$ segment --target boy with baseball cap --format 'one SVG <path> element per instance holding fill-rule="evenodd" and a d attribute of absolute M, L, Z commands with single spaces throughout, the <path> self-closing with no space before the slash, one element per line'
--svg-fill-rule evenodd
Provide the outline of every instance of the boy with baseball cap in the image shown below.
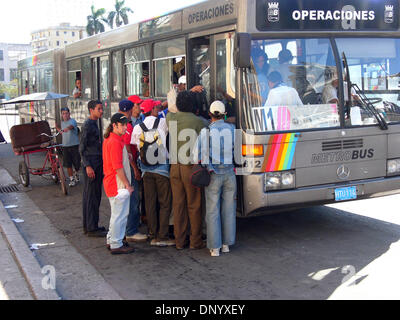
<path fill-rule="evenodd" d="M 143 242 L 147 240 L 147 235 L 143 234 L 139 232 L 140 218 L 139 201 L 140 203 L 139 190 L 139 180 L 141 179 L 140 172 L 137 165 L 137 150 L 136 146 L 131 144 L 131 140 L 133 129 L 132 111 L 135 106 L 134 102 L 135 100 L 137 105 L 142 102 L 138 96 L 133 96 L 119 102 L 119 110 L 128 120 L 126 134 L 122 137 L 127 150 L 131 167 L 131 183 L 134 189 L 131 195 L 130 202 L 130 206 L 126 234 L 126 240 L 129 242 Z"/>
<path fill-rule="evenodd" d="M 233 160 L 234 156 L 234 126 L 224 121 L 226 115 L 225 106 L 221 101 L 216 101 L 211 104 L 209 112 L 211 119 L 211 123 L 208 128 L 202 129 L 196 143 L 196 147 L 194 150 L 194 161 L 206 165 L 211 174 L 211 181 L 208 187 L 205 188 L 206 206 L 207 246 L 210 250 L 211 256 L 219 256 L 221 247 L 223 253 L 229 253 L 229 247 L 235 243 L 236 231 L 236 196 L 237 192 L 236 179 Z"/>
<path fill-rule="evenodd" d="M 123 242 L 125 236 L 127 221 L 129 210 L 130 196 L 134 190 L 131 184 L 131 173 L 128 155 L 124 142 L 123 137 L 125 135 L 129 119 L 121 113 L 115 113 L 111 119 L 111 123 L 104 134 L 103 153 L 104 179 L 103 183 L 106 194 L 109 199 L 111 208 L 111 214 L 109 230 L 107 237 L 107 247 L 111 250 L 111 254 L 128 254 L 135 251 L 128 244 Z"/>

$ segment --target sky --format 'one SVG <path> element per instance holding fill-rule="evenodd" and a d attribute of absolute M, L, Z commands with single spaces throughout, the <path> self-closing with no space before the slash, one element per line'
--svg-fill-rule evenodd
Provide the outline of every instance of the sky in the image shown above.
<path fill-rule="evenodd" d="M 86 26 L 87 17 L 91 12 L 90 6 L 94 4 L 96 8 L 104 8 L 109 12 L 114 6 L 115 0 L 15 0 L 9 1 L 1 1 L 1 6 L 2 16 L 0 20 L 0 42 L 7 43 L 30 43 L 30 32 L 40 29 L 58 25 L 63 22 L 69 22 L 73 25 Z M 125 0 L 125 6 L 129 7 L 135 12 L 129 15 L 129 23 L 141 21 L 161 15 L 197 3 L 205 1 L 203 0 L 135 0 Z"/>

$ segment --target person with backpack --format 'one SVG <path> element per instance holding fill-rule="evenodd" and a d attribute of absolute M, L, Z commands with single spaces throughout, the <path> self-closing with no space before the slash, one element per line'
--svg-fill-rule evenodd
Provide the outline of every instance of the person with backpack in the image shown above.
<path fill-rule="evenodd" d="M 143 123 L 135 126 L 133 130 L 131 144 L 137 145 L 139 152 L 139 161 L 143 179 L 145 204 L 147 221 L 152 246 L 174 246 L 176 241 L 169 239 L 169 220 L 171 212 L 171 190 L 169 178 L 169 166 L 167 146 L 167 142 L 168 128 L 165 119 L 159 119 L 160 105 L 149 99 L 142 103 L 141 108 L 145 118 Z M 157 213 L 157 200 L 160 208 L 159 216 Z"/>

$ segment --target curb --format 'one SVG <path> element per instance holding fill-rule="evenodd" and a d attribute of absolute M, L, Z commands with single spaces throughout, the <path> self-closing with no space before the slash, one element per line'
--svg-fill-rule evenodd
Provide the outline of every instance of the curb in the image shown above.
<path fill-rule="evenodd" d="M 1 202 L 0 203 L 0 227 L 3 233 L 11 251 L 20 270 L 27 283 L 30 290 L 35 300 L 60 300 L 61 298 L 55 290 L 45 290 L 42 286 L 42 282 L 46 274 L 42 274 L 42 269 L 38 262 L 33 255 L 11 218 Z"/>
<path fill-rule="evenodd" d="M 12 209 L 8 212 L 0 200 L 0 228 L 4 230 L 5 236 L 21 272 L 29 285 L 34 298 L 46 300 L 57 300 L 61 299 L 74 300 L 124 300 L 119 294 L 89 262 L 68 240 L 59 230 L 54 227 L 49 219 L 35 204 L 24 191 L 16 194 L 18 209 Z M 46 243 L 50 240 L 58 244 L 58 247 L 31 252 L 29 243 Z M 5 168 L 0 167 L 0 185 L 17 184 Z M 51 267 L 56 268 L 56 290 L 44 290 L 42 285 L 46 288 L 50 286 Z M 18 216 L 26 221 L 20 228 L 11 220 L 15 210 L 19 211 Z"/>

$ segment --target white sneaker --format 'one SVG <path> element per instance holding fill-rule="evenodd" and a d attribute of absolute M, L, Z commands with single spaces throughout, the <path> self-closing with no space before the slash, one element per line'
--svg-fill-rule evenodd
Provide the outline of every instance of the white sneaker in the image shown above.
<path fill-rule="evenodd" d="M 220 249 L 210 249 L 210 252 L 212 257 L 216 257 L 220 256 Z"/>
<path fill-rule="evenodd" d="M 228 245 L 223 245 L 222 248 L 222 253 L 229 253 L 230 251 L 230 250 Z"/>
<path fill-rule="evenodd" d="M 76 175 L 75 173 L 74 178 L 77 185 L 80 181 L 79 175 L 77 174 Z"/>
<path fill-rule="evenodd" d="M 164 241 L 162 241 L 155 239 L 153 239 L 150 244 L 151 246 L 166 247 L 167 245 L 168 244 Z"/>
<path fill-rule="evenodd" d="M 148 237 L 147 235 L 140 233 L 136 233 L 136 234 L 132 236 L 127 236 L 126 239 L 128 242 L 143 242 L 147 241 Z"/>
<path fill-rule="evenodd" d="M 69 187 L 72 187 L 76 186 L 76 182 L 74 178 L 72 177 L 70 177 Z"/>

